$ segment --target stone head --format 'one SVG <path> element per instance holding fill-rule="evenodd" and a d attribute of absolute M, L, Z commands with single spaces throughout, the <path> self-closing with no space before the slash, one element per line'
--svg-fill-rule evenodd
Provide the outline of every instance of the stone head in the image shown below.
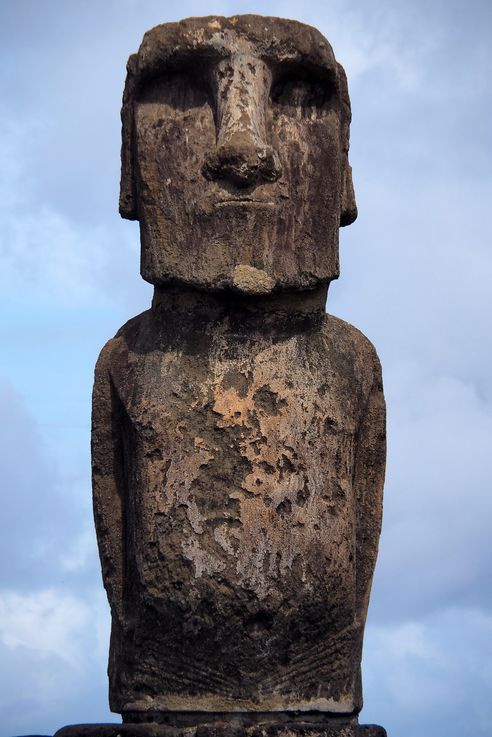
<path fill-rule="evenodd" d="M 338 244 L 339 227 L 351 223 L 357 215 L 348 160 L 350 107 L 345 74 L 326 39 L 316 29 L 291 20 L 247 15 L 242 16 L 194 18 L 157 26 L 146 33 L 137 54 L 130 56 L 122 110 L 123 133 L 120 213 L 124 218 L 139 220 L 142 246 L 141 271 L 143 278 L 156 285 L 178 283 L 214 291 L 228 289 L 251 294 L 311 289 L 335 279 L 339 273 Z"/>

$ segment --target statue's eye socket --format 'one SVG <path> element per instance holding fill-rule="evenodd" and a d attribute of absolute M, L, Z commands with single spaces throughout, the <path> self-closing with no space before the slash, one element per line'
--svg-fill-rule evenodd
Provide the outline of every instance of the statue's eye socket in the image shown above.
<path fill-rule="evenodd" d="M 271 93 L 271 100 L 274 105 L 286 108 L 285 112 L 288 112 L 288 108 L 297 109 L 310 108 L 325 109 L 332 98 L 335 90 L 334 82 L 328 75 L 324 76 L 313 73 L 303 69 L 292 69 L 284 72 L 273 82 Z"/>
<path fill-rule="evenodd" d="M 187 63 L 176 68 L 167 70 L 159 76 L 153 78 L 143 85 L 139 92 L 139 101 L 165 104 L 173 108 L 185 110 L 189 108 L 200 106 L 209 101 L 210 93 L 207 76 L 203 65 Z"/>

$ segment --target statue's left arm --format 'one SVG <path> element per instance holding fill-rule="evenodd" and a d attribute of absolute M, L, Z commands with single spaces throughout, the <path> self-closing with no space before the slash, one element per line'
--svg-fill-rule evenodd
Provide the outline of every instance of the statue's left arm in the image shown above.
<path fill-rule="evenodd" d="M 354 489 L 356 497 L 356 606 L 357 616 L 362 626 L 365 620 L 368 605 L 372 579 L 377 555 L 382 516 L 382 503 L 386 454 L 386 413 L 380 362 L 373 348 L 372 357 L 374 367 L 372 384 L 361 421 L 357 440 L 354 479 Z"/>

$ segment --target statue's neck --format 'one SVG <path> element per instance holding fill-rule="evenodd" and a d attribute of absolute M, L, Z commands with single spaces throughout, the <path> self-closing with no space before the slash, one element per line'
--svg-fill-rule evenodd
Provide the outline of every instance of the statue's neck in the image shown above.
<path fill-rule="evenodd" d="M 211 321 L 222 319 L 227 315 L 244 315 L 249 317 L 268 320 L 275 319 L 316 317 L 325 313 L 328 285 L 326 283 L 312 290 L 279 292 L 271 295 L 248 295 L 227 291 L 210 292 L 183 286 L 155 286 L 151 309 L 157 313 L 170 311 L 177 316 L 184 315 L 209 316 Z"/>

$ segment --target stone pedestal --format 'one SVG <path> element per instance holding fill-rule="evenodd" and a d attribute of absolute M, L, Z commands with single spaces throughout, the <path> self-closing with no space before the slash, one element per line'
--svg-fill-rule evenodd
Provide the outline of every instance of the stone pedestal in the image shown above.
<path fill-rule="evenodd" d="M 356 718 L 348 718 L 329 717 L 322 715 L 302 715 L 285 713 L 265 714 L 194 714 L 188 713 L 161 714 L 155 717 L 159 721 L 135 723 L 78 725 L 67 726 L 58 731 L 54 737 L 386 737 L 386 731 L 379 725 L 359 725 Z"/>

